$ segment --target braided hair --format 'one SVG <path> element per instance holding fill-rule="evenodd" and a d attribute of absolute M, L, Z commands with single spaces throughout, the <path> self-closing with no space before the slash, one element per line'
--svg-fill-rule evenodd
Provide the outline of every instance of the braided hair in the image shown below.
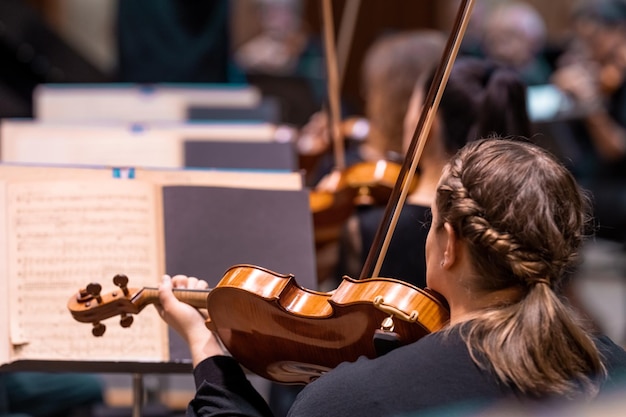
<path fill-rule="evenodd" d="M 473 359 L 478 365 L 495 373 L 501 382 L 530 397 L 567 396 L 595 396 L 606 372 L 599 353 L 590 335 L 576 319 L 573 310 L 559 297 L 558 292 L 562 279 L 575 264 L 588 220 L 589 202 L 570 173 L 545 150 L 526 141 L 491 138 L 472 142 L 456 154 L 446 167 L 437 192 L 436 204 L 440 220 L 433 228 L 449 223 L 467 247 L 476 272 L 468 286 L 475 292 L 517 288 L 522 295 L 519 299 L 492 306 L 461 326 L 464 339 Z"/>

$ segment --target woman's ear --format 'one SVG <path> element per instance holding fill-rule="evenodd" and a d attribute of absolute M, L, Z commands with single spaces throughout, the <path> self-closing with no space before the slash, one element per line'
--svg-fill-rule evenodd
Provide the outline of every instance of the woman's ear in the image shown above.
<path fill-rule="evenodd" d="M 457 248 L 456 246 L 458 238 L 454 229 L 450 223 L 446 222 L 443 226 L 444 230 L 445 242 L 444 258 L 442 267 L 448 269 L 452 267 L 456 263 L 457 259 Z"/>

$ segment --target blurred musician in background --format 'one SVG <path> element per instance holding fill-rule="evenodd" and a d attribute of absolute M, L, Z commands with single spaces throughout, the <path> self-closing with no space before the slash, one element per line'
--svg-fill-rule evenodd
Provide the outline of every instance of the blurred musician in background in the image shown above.
<path fill-rule="evenodd" d="M 543 54 L 547 40 L 547 29 L 543 18 L 532 5 L 521 1 L 506 1 L 494 6 L 487 14 L 482 41 L 482 50 L 484 56 L 519 72 L 524 82 L 528 85 L 542 85 L 548 83 L 552 70 L 551 66 Z"/>
<path fill-rule="evenodd" d="M 402 160 L 403 122 L 413 87 L 419 78 L 433 70 L 443 51 L 445 38 L 441 32 L 430 30 L 400 32 L 383 36 L 371 46 L 366 55 L 362 70 L 362 79 L 366 113 L 364 118 L 350 118 L 341 123 L 346 139 L 345 156 L 345 167 L 352 167 L 363 162 L 390 161 L 397 162 Z M 336 166 L 332 146 L 329 139 L 328 118 L 323 111 L 315 114 L 301 132 L 298 144 L 301 154 L 313 155 L 316 160 L 307 173 L 308 182 L 313 188 L 322 186 Z M 322 286 L 334 286 L 336 270 L 339 257 L 339 245 L 337 237 L 316 242 L 317 250 L 318 280 Z M 338 236 L 345 220 L 341 217 L 336 227 Z"/>
<path fill-rule="evenodd" d="M 440 32 L 432 30 L 418 30 L 382 35 L 368 50 L 362 66 L 362 89 L 365 105 L 365 115 L 361 117 L 348 117 L 342 124 L 343 136 L 348 139 L 346 143 L 346 165 L 349 166 L 362 161 L 393 160 L 402 160 L 403 120 L 410 98 L 413 87 L 420 76 L 434 69 L 443 51 L 446 37 Z M 298 145 L 301 153 L 317 154 L 321 158 L 310 176 L 312 184 L 316 184 L 334 167 L 326 113 L 320 112 L 313 115 L 310 121 L 301 131 Z"/>
<path fill-rule="evenodd" d="M 588 241 L 583 250 L 581 267 L 574 273 L 566 289 L 571 301 L 591 320 L 598 329 L 611 330 L 609 315 L 602 317 L 602 310 L 587 301 L 588 292 L 584 284 L 594 285 L 597 279 L 602 278 L 607 282 L 613 281 L 622 282 L 625 272 L 623 260 L 626 241 L 626 84 L 623 79 L 626 74 L 626 3 L 622 0 L 585 0 L 577 4 L 571 17 L 573 36 L 566 50 L 560 57 L 551 81 L 558 88 L 565 93 L 572 104 L 572 114 L 563 120 L 556 121 L 553 130 L 560 139 L 559 151 L 562 159 L 582 186 L 590 192 L 592 197 L 596 239 Z M 612 337 L 624 337 L 614 333 Z"/>
<path fill-rule="evenodd" d="M 580 183 L 594 194 L 594 212 L 598 225 L 597 236 L 626 244 L 626 85 L 625 81 L 626 69 L 626 1 L 620 0 L 584 1 L 575 11 L 573 18 L 575 36 L 570 49 L 560 58 L 560 65 L 552 79 L 553 83 L 572 97 L 581 111 L 581 116 L 570 124 L 571 129 L 570 146 L 579 148 L 581 159 L 568 162 Z"/>

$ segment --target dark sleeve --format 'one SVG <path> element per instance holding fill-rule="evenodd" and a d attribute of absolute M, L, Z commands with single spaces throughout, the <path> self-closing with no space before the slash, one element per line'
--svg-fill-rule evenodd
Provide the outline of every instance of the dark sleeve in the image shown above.
<path fill-rule="evenodd" d="M 193 372 L 197 391 L 195 397 L 189 404 L 186 416 L 249 416 L 253 417 L 260 416 L 271 417 L 272 413 L 264 400 L 249 382 L 240 366 L 233 358 L 225 356 L 220 356 L 207 359 L 197 365 Z"/>
<path fill-rule="evenodd" d="M 620 346 L 614 343 L 609 337 L 603 335 L 596 338 L 596 344 L 603 358 L 607 370 L 608 378 L 603 387 L 602 388 L 603 391 L 610 391 L 616 389 L 622 389 L 626 388 L 626 351 Z"/>
<path fill-rule="evenodd" d="M 5 382 L 5 378 L 3 373 L 0 373 L 0 416 L 4 416 L 4 415 L 8 414 L 8 399 L 7 390 Z"/>

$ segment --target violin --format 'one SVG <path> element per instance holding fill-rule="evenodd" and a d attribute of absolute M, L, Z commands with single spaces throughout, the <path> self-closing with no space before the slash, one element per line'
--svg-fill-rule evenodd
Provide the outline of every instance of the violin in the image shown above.
<path fill-rule="evenodd" d="M 380 354 L 376 340 L 393 339 L 394 347 L 409 344 L 432 332 L 441 329 L 449 319 L 447 306 L 437 295 L 404 282 L 387 278 L 376 278 L 357 280 L 346 277 L 332 293 L 309 290 L 298 285 L 293 275 L 284 275 L 253 265 L 235 265 L 227 270 L 218 285 L 210 290 L 172 290 L 178 299 L 196 307 L 208 309 L 207 327 L 217 334 L 228 351 L 247 369 L 267 379 L 284 384 L 307 384 L 343 361 L 353 361 L 362 356 L 373 358 Z M 117 275 L 113 280 L 120 290 L 102 296 L 100 284 L 90 284 L 68 300 L 68 308 L 76 321 L 93 324 L 92 334 L 102 336 L 107 328 L 100 321 L 121 314 L 121 325 L 128 328 L 133 322 L 132 314 L 138 314 L 149 304 L 158 303 L 158 290 L 154 288 L 129 289 L 127 276 Z"/>
<path fill-rule="evenodd" d="M 295 142 L 298 154 L 302 158 L 318 158 L 323 155 L 331 149 L 331 143 L 329 139 L 328 126 L 328 121 L 326 115 L 322 112 L 318 112 L 313 115 L 296 138 Z M 363 142 L 367 137 L 369 133 L 369 123 L 366 119 L 359 117 L 350 117 L 341 121 L 339 127 L 342 139 L 346 142 Z M 311 163 L 306 165 L 312 165 Z"/>
<path fill-rule="evenodd" d="M 325 180 L 325 187 L 310 191 L 310 206 L 313 216 L 315 227 L 325 229 L 329 226 L 342 225 L 353 212 L 354 207 L 361 206 L 384 205 L 388 200 L 394 185 L 397 180 L 402 165 L 382 159 L 374 162 L 362 162 L 351 166 L 343 172 L 335 171 L 331 172 Z M 413 176 L 410 181 L 410 192 L 416 188 L 418 183 L 418 176 Z"/>

